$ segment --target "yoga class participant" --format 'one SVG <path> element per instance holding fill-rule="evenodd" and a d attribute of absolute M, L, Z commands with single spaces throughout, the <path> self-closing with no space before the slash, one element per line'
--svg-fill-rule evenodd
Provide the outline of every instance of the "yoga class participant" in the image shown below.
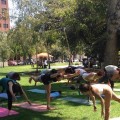
<path fill-rule="evenodd" d="M 81 84 L 79 87 L 80 92 L 86 95 L 89 95 L 91 99 L 93 102 L 94 111 L 95 111 L 97 110 L 95 102 L 95 99 L 96 97 L 100 100 L 101 104 L 101 116 L 105 117 L 104 118 L 104 120 L 109 120 L 110 112 L 110 104 L 111 100 L 116 100 L 114 101 L 120 102 L 120 97 L 115 94 L 112 90 L 110 86 L 106 84 Z M 104 100 L 103 98 L 102 96 L 104 96 Z"/>

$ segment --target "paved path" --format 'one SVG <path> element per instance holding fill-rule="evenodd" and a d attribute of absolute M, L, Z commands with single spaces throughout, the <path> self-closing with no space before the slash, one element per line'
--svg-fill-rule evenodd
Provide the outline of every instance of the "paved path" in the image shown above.
<path fill-rule="evenodd" d="M 112 118 L 109 120 L 120 120 L 120 117 L 116 118 Z"/>

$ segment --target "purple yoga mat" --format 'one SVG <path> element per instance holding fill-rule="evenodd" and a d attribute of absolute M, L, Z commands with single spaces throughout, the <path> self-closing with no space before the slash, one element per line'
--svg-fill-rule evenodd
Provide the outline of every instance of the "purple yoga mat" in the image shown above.
<path fill-rule="evenodd" d="M 13 110 L 10 111 L 10 112 L 8 116 L 8 109 L 6 108 L 0 107 L 0 118 L 3 117 L 14 115 L 20 114 L 19 113 Z"/>

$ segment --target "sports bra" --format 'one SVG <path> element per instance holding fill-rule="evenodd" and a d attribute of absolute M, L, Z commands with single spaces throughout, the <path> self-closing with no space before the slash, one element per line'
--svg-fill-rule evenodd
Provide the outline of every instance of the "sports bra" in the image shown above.
<path fill-rule="evenodd" d="M 98 89 L 100 95 L 104 94 L 103 93 L 103 88 L 99 86 L 101 85 L 99 84 L 94 84 L 90 86 L 93 86 Z"/>

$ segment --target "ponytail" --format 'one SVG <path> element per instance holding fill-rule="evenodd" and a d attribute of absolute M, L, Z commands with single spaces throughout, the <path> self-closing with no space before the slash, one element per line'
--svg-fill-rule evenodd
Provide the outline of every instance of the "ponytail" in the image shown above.
<path fill-rule="evenodd" d="M 120 68 L 117 68 L 117 69 L 119 72 L 120 75 Z"/>

